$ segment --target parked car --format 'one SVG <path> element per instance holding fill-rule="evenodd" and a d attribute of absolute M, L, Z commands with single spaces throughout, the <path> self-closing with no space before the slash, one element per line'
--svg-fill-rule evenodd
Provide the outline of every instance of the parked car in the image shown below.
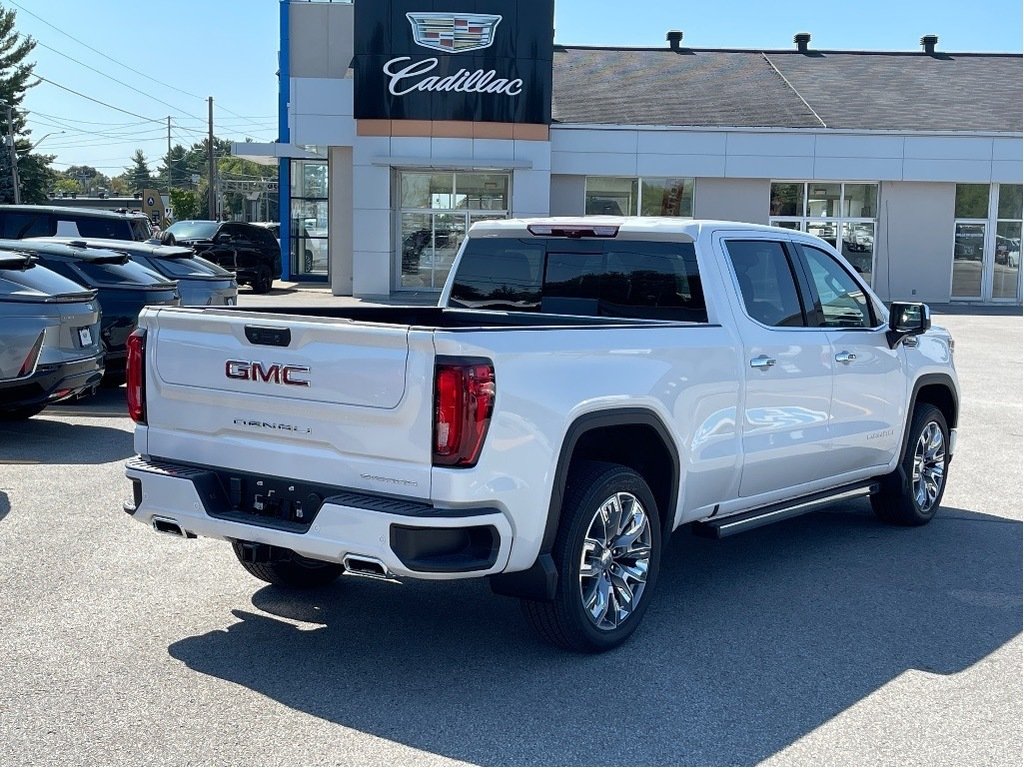
<path fill-rule="evenodd" d="M 0 250 L 0 420 L 25 419 L 39 413 L 46 405 L 92 393 L 100 384 L 104 369 L 104 358 L 100 334 L 100 309 L 95 290 L 90 290 L 40 265 L 35 258 L 25 252 Z"/>
<path fill-rule="evenodd" d="M 119 240 L 144 241 L 152 237 L 152 225 L 147 217 L 140 213 L 121 213 L 110 211 L 59 206 L 11 205 L 0 205 L 0 238 L 17 239 L 40 237 L 106 238 Z"/>
<path fill-rule="evenodd" d="M 251 222 L 252 226 L 257 226 L 268 230 L 280 244 L 280 226 L 279 222 Z"/>
<path fill-rule="evenodd" d="M 220 222 L 204 220 L 186 220 L 173 223 L 162 233 L 161 242 L 166 245 L 186 245 L 192 247 L 198 255 L 235 274 L 238 284 L 249 284 L 255 293 L 265 293 L 270 292 L 274 278 L 281 273 L 281 253 L 280 246 L 271 233 L 265 228 L 241 222 Z"/>
<path fill-rule="evenodd" d="M 124 382 L 127 338 L 136 327 L 140 311 L 147 305 L 179 305 L 179 298 L 176 283 L 130 260 L 127 253 L 88 247 L 83 241 L 57 242 L 33 239 L 17 241 L 0 240 L 0 250 L 16 249 L 31 253 L 41 264 L 62 276 L 89 289 L 95 289 L 102 311 L 100 337 L 104 351 L 104 385 L 115 386 Z"/>
<path fill-rule="evenodd" d="M 192 248 L 181 246 L 167 246 L 151 242 L 142 243 L 100 239 L 76 240 L 46 238 L 52 242 L 83 244 L 89 249 L 103 249 L 126 253 L 131 260 L 170 280 L 176 280 L 181 306 L 220 306 L 237 304 L 238 283 L 232 273 L 195 254 Z"/>
<path fill-rule="evenodd" d="M 344 574 L 385 580 L 489 577 L 495 593 L 521 598 L 529 622 L 547 641 L 579 651 L 607 651 L 630 637 L 651 601 L 667 536 L 682 526 L 711 537 L 727 536 L 854 497 L 867 497 L 885 523 L 925 525 L 940 507 L 956 445 L 959 393 L 951 336 L 932 324 L 926 304 L 895 302 L 887 309 L 835 250 L 809 234 L 750 224 L 662 218 L 585 218 L 484 221 L 473 224 L 436 307 L 379 307 L 144 311 L 130 345 L 128 401 L 140 456 L 127 464 L 134 499 L 125 507 L 137 521 L 183 540 L 204 536 L 228 541 L 243 568 L 258 579 L 295 590 L 324 585 Z"/>

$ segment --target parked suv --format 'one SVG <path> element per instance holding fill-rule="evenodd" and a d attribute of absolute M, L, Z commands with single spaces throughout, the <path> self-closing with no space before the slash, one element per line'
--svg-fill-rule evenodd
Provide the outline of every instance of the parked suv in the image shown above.
<path fill-rule="evenodd" d="M 233 274 L 199 256 L 190 248 L 182 246 L 167 246 L 152 242 L 141 243 L 100 239 L 90 239 L 82 241 L 71 241 L 66 239 L 48 238 L 43 240 L 52 242 L 77 243 L 84 242 L 87 248 L 112 250 L 125 253 L 134 262 L 170 280 L 177 281 L 180 303 L 184 306 L 212 306 L 235 305 L 237 301 L 237 283 Z"/>
<path fill-rule="evenodd" d="M 0 238 L 17 239 L 58 236 L 62 237 L 105 238 L 118 240 L 145 241 L 152 237 L 152 227 L 146 215 L 56 206 L 14 205 L 0 205 Z"/>
<path fill-rule="evenodd" d="M 104 350 L 104 384 L 114 386 L 124 382 L 127 339 L 137 325 L 139 314 L 145 305 L 179 305 L 176 283 L 144 267 L 131 261 L 125 253 L 87 247 L 83 241 L 73 241 L 65 243 L 36 240 L 0 241 L 0 249 L 17 249 L 29 252 L 44 266 L 87 288 L 96 289 L 102 312 L 100 335 Z"/>
<path fill-rule="evenodd" d="M 266 293 L 270 291 L 274 278 L 281 272 L 281 253 L 279 244 L 270 231 L 265 228 L 241 222 L 221 222 L 201 220 L 176 221 L 162 233 L 161 242 L 166 245 L 188 245 L 204 258 L 235 273 L 238 284 L 249 284 L 255 293 Z"/>
<path fill-rule="evenodd" d="M 48 404 L 91 393 L 100 383 L 103 372 L 103 352 L 100 340 L 100 311 L 96 294 L 40 265 L 27 253 L 0 250 L 0 420 L 25 419 L 37 414 Z"/>

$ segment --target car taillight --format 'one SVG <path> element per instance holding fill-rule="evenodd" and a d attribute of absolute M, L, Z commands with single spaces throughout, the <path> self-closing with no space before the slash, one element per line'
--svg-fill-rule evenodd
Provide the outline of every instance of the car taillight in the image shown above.
<path fill-rule="evenodd" d="M 35 370 L 40 353 L 44 338 L 44 332 L 41 332 L 31 348 L 20 369 L 18 375 L 18 379 L 27 376 Z"/>
<path fill-rule="evenodd" d="M 129 415 L 135 423 L 146 424 L 145 401 L 145 341 L 146 331 L 142 329 L 137 329 L 130 334 L 127 343 L 127 367 L 126 376 L 127 398 Z"/>
<path fill-rule="evenodd" d="M 442 359 L 437 363 L 435 371 L 433 465 L 471 467 L 477 463 L 489 425 L 496 394 L 494 368 L 490 361 L 461 359 L 449 361 Z"/>

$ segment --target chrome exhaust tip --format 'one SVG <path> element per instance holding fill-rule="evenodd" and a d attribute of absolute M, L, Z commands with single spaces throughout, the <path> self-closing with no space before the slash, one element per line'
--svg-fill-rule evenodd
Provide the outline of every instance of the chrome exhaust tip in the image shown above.
<path fill-rule="evenodd" d="M 387 581 L 399 583 L 395 574 L 389 570 L 385 564 L 379 559 L 367 556 L 350 554 L 344 557 L 342 563 L 346 574 Z"/>
<path fill-rule="evenodd" d="M 158 516 L 154 516 L 152 520 L 152 527 L 158 532 L 177 536 L 183 538 L 194 538 L 194 536 L 185 531 L 181 527 L 175 520 L 168 518 Z"/>

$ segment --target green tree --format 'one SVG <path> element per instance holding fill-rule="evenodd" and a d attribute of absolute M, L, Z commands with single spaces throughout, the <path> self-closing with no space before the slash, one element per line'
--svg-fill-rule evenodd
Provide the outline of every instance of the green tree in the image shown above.
<path fill-rule="evenodd" d="M 22 203 L 41 203 L 47 200 L 47 191 L 52 186 L 54 172 L 48 167 L 54 156 L 32 154 L 31 149 L 30 130 L 26 128 L 24 115 L 21 108 L 26 89 L 35 84 L 31 82 L 34 63 L 25 61 L 36 45 L 35 39 L 15 31 L 16 11 L 0 6 L 0 100 L 8 106 L 0 108 L 0 118 L 5 136 L 10 126 L 15 137 Z M 0 202 L 14 202 L 14 188 L 9 145 L 5 143 L 0 149 Z"/>
<path fill-rule="evenodd" d="M 133 192 L 140 192 L 146 188 L 153 186 L 153 178 L 146 158 L 142 149 L 136 149 L 131 159 L 132 165 L 125 170 L 125 174 L 128 178 Z"/>
<path fill-rule="evenodd" d="M 62 177 L 57 179 L 54 185 L 54 191 L 59 194 L 78 194 L 82 192 L 83 188 L 80 181 L 73 178 Z"/>
<path fill-rule="evenodd" d="M 169 192 L 170 204 L 175 220 L 187 220 L 200 218 L 199 203 L 199 196 L 194 190 L 172 189 Z"/>
<path fill-rule="evenodd" d="M 161 186 L 170 189 L 181 187 L 187 187 L 191 185 L 191 172 L 188 167 L 188 152 L 182 145 L 176 144 L 162 159 L 162 165 L 158 170 L 158 177 Z"/>

